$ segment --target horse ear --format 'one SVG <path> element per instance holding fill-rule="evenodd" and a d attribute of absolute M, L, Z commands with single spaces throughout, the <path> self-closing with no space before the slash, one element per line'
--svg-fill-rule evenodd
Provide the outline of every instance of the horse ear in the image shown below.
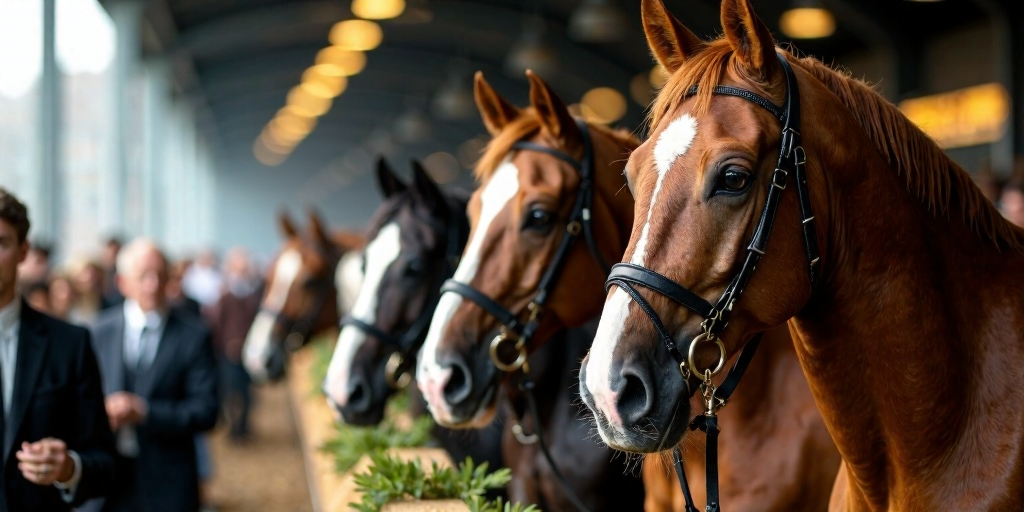
<path fill-rule="evenodd" d="M 310 233 L 315 243 L 322 247 L 326 247 L 331 245 L 331 239 L 318 213 L 315 208 L 309 206 L 308 214 L 310 225 Z"/>
<path fill-rule="evenodd" d="M 396 194 L 404 192 L 408 189 L 407 185 L 399 179 L 390 166 L 386 161 L 383 156 L 378 156 L 377 163 L 377 170 L 378 186 L 385 198 L 389 198 Z"/>
<path fill-rule="evenodd" d="M 287 211 L 288 210 L 281 209 L 278 213 L 278 222 L 281 232 L 289 239 L 296 237 L 298 233 L 296 228 Z"/>
<path fill-rule="evenodd" d="M 414 177 L 414 187 L 416 191 L 416 195 L 428 209 L 433 214 L 441 218 L 446 218 L 447 212 L 447 203 L 443 193 L 437 184 L 418 160 L 414 159 L 411 161 Z"/>
<path fill-rule="evenodd" d="M 754 77 L 765 80 L 773 76 L 779 65 L 777 59 L 774 40 L 765 24 L 754 14 L 750 0 L 723 0 L 721 6 L 721 21 L 725 36 L 742 64 Z"/>
<path fill-rule="evenodd" d="M 519 116 L 519 109 L 499 95 L 484 78 L 482 71 L 477 71 L 474 78 L 474 95 L 477 107 L 481 115 L 484 124 L 491 135 L 498 135 L 505 127 Z"/>
<path fill-rule="evenodd" d="M 666 8 L 662 0 L 643 0 L 641 4 L 642 21 L 649 46 L 656 60 L 671 74 L 678 70 L 686 59 L 690 58 L 705 47 L 706 43 L 699 38 L 677 20 Z"/>
<path fill-rule="evenodd" d="M 563 144 L 570 151 L 582 145 L 582 135 L 577 124 L 565 104 L 547 83 L 529 69 L 526 73 L 530 83 L 530 101 L 536 111 L 543 129 Z"/>

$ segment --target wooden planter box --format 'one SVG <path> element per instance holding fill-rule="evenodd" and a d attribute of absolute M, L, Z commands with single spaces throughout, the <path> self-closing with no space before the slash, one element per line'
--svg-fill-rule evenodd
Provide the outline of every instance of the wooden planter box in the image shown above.
<path fill-rule="evenodd" d="M 312 392 L 320 384 L 312 382 L 311 366 L 313 362 L 313 351 L 304 348 L 293 355 L 288 372 L 288 383 L 292 413 L 295 419 L 305 462 L 307 479 L 314 511 L 319 512 L 350 512 L 349 503 L 360 502 L 361 496 L 356 490 L 353 475 L 365 471 L 371 461 L 365 456 L 343 476 L 334 471 L 334 459 L 330 455 L 320 451 L 319 447 L 333 435 L 334 415 L 323 397 Z M 390 503 L 383 508 L 387 512 L 468 512 L 468 507 L 459 500 L 440 500 L 436 501 L 411 501 Z M 419 459 L 426 470 L 434 460 L 442 467 L 452 467 L 452 461 L 444 450 L 436 448 L 406 448 L 390 450 L 390 454 L 403 460 Z"/>

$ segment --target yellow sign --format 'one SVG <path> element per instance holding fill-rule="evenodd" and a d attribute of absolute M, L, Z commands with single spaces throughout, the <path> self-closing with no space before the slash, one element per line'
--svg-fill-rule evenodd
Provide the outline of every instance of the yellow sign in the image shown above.
<path fill-rule="evenodd" d="M 997 83 L 989 83 L 940 94 L 905 100 L 899 104 L 899 108 L 911 120 L 930 136 L 942 147 L 947 149 L 989 143 L 999 140 L 1005 132 L 1010 110 L 1010 99 L 1004 87 Z"/>

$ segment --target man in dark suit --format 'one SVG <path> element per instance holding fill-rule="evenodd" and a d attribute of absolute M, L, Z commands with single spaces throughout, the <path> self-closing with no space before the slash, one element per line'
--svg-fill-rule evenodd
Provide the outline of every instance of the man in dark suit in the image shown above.
<path fill-rule="evenodd" d="M 93 336 L 102 375 L 110 426 L 116 432 L 118 456 L 117 473 L 118 491 L 108 498 L 102 510 L 106 512 L 193 512 L 199 509 L 199 499 L 195 436 L 215 427 L 218 411 L 215 361 L 209 332 L 198 317 L 168 306 L 165 289 L 168 277 L 168 263 L 160 249 L 151 241 L 140 239 L 128 243 L 117 256 L 117 282 L 126 302 L 101 313 L 93 325 Z"/>
<path fill-rule="evenodd" d="M 99 373 L 88 331 L 54 319 L 34 310 L 15 295 L 17 268 L 28 252 L 27 236 L 30 225 L 25 205 L 0 187 L 0 389 L 0 441 L 3 459 L 0 483 L 0 510 L 8 512 L 52 512 L 68 511 L 88 498 L 103 495 L 113 485 L 114 441 L 108 427 Z"/>

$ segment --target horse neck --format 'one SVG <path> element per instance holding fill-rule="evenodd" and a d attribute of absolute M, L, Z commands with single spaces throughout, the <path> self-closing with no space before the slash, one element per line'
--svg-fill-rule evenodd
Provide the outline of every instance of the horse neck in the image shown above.
<path fill-rule="evenodd" d="M 954 199 L 947 214 L 932 214 L 856 128 L 843 137 L 843 145 L 832 141 L 806 141 L 810 162 L 829 173 L 810 172 L 812 202 L 819 219 L 824 263 L 816 290 L 793 323 L 796 349 L 824 418 L 847 465 L 847 503 L 860 503 L 859 509 L 967 509 L 997 498 L 990 493 L 1001 490 L 983 486 L 1021 478 L 1024 441 L 1020 419 L 1024 396 L 1018 378 L 1024 361 L 1024 345 L 1019 334 L 1024 326 L 1024 296 L 1018 289 L 1024 278 L 1024 259 L 1017 250 L 998 250 L 993 243 L 979 238 L 965 222 Z M 955 501 L 974 494 L 972 504 Z"/>

